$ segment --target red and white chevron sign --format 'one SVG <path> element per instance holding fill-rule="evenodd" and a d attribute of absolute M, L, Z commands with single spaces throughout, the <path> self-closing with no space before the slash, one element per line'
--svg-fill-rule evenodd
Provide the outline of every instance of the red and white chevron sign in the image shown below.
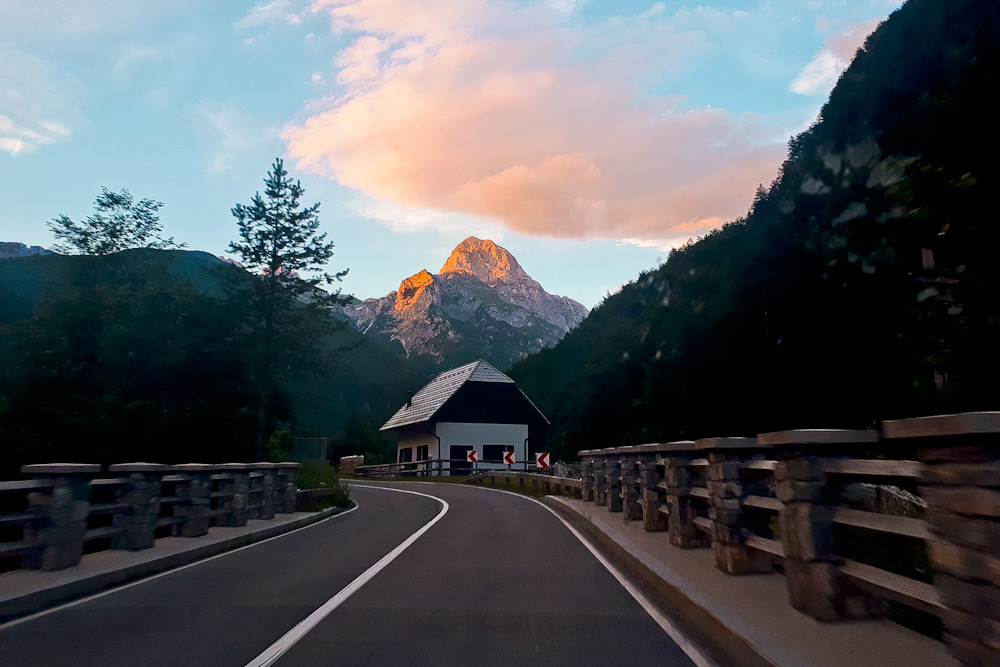
<path fill-rule="evenodd" d="M 538 466 L 542 468 L 550 468 L 549 458 L 551 453 L 545 452 L 541 452 L 536 455 L 536 461 Z"/>
<path fill-rule="evenodd" d="M 478 462 L 478 453 L 474 450 L 469 450 L 467 453 L 467 462 L 474 463 Z"/>
<path fill-rule="evenodd" d="M 515 456 L 513 451 L 505 451 L 503 455 L 503 462 L 507 464 L 515 464 Z"/>

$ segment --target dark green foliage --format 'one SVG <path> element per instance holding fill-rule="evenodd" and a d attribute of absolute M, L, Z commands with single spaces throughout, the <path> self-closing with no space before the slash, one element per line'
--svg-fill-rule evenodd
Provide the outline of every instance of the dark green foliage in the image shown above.
<path fill-rule="evenodd" d="M 395 462 L 397 447 L 396 440 L 378 430 L 386 419 L 374 419 L 368 406 L 364 406 L 359 410 L 352 411 L 344 430 L 329 442 L 328 455 L 332 464 L 338 467 L 341 456 L 364 454 L 366 465 Z"/>
<path fill-rule="evenodd" d="M 162 249 L 185 247 L 175 243 L 172 237 L 165 240 L 158 237 L 162 229 L 157 212 L 164 204 L 147 198 L 136 202 L 126 188 L 115 193 L 102 186 L 102 192 L 95 201 L 95 212 L 82 223 L 76 223 L 65 215 L 61 215 L 47 223 L 56 238 L 66 242 L 56 245 L 58 251 L 94 255 L 105 255 L 133 248 L 155 248 Z"/>
<path fill-rule="evenodd" d="M 254 418 L 249 409 L 253 396 L 243 363 L 228 343 L 233 334 L 233 323 L 218 300 L 193 289 L 190 283 L 170 275 L 189 253 L 136 250 L 103 257 L 41 257 L 59 278 L 58 288 L 45 292 L 30 318 L 0 326 L 0 342 L 6 362 L 0 372 L 0 392 L 9 408 L 0 415 L 0 464 L 7 479 L 24 463 L 62 460 L 107 463 L 140 460 L 167 462 L 245 460 L 252 455 Z"/>
<path fill-rule="evenodd" d="M 1000 358 L 996 348 L 1000 310 L 999 228 L 992 213 L 994 194 L 1000 191 L 1000 169 L 995 156 L 1000 134 L 984 91 L 997 90 L 1000 55 L 1000 5 L 980 0 L 943 3 L 912 0 L 894 14 L 871 36 L 841 79 L 815 125 L 789 143 L 789 156 L 772 186 L 759 190 L 749 214 L 670 254 L 667 262 L 610 297 L 558 345 L 515 365 L 510 374 L 553 421 L 546 447 L 563 456 L 594 447 L 720 435 L 747 435 L 784 428 L 868 427 L 876 420 L 941 412 L 997 408 Z"/>
<path fill-rule="evenodd" d="M 20 306 L 0 317 L 0 348 L 4 361 L 0 368 L 0 477 L 12 478 L 24 463 L 64 460 L 109 463 L 138 460 L 172 463 L 257 460 L 257 385 L 243 347 L 237 343 L 244 335 L 239 299 L 229 300 L 228 293 L 259 282 L 254 276 L 205 252 L 137 250 L 101 257 L 51 255 L 0 260 L 0 302 L 11 296 Z M 378 426 L 428 379 L 374 344 L 361 345 L 362 334 L 345 328 L 323 344 L 330 349 L 350 348 L 349 352 L 331 357 L 319 349 L 308 360 L 315 372 L 288 375 L 289 390 L 278 388 L 270 394 L 274 428 L 291 429 L 296 435 L 333 437 L 347 427 L 352 413 L 364 411 Z"/>
<path fill-rule="evenodd" d="M 322 352 L 328 356 L 338 352 L 329 346 L 329 340 L 344 324 L 332 316 L 331 309 L 343 302 L 338 291 L 331 293 L 318 288 L 341 278 L 347 271 L 331 276 L 323 271 L 333 253 L 333 244 L 325 241 L 326 234 L 317 234 L 319 203 L 303 208 L 299 200 L 304 192 L 299 182 L 290 180 L 281 159 L 276 159 L 265 180 L 264 196 L 256 192 L 249 206 L 238 204 L 231 210 L 238 222 L 240 241 L 230 243 L 230 251 L 239 254 L 247 270 L 261 277 L 257 282 L 241 283 L 229 292 L 230 300 L 238 304 L 242 315 L 242 336 L 238 342 L 250 360 L 250 367 L 258 387 L 257 413 L 258 417 L 257 454 L 263 456 L 265 443 L 277 424 L 271 396 L 288 385 L 290 374 L 314 369 L 317 356 Z"/>

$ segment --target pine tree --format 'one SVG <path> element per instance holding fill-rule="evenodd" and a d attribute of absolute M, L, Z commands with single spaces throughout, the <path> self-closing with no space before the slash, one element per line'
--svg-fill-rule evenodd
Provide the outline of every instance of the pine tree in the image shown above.
<path fill-rule="evenodd" d="M 240 241 L 230 243 L 229 251 L 240 256 L 245 269 L 261 276 L 244 295 L 246 299 L 244 348 L 251 358 L 258 386 L 258 421 L 257 448 L 258 460 L 264 455 L 265 445 L 276 425 L 275 412 L 283 392 L 282 387 L 289 374 L 307 367 L 316 368 L 315 359 L 324 352 L 334 354 L 329 338 L 344 325 L 332 315 L 331 309 L 344 302 L 339 289 L 329 292 L 320 287 L 341 280 L 347 270 L 331 275 L 324 270 L 333 253 L 334 243 L 326 241 L 326 233 L 319 234 L 319 203 L 303 207 L 300 201 L 304 191 L 299 181 L 290 179 L 281 159 L 276 158 L 264 181 L 264 193 L 256 192 L 249 205 L 238 204 L 231 210 L 238 222 Z"/>

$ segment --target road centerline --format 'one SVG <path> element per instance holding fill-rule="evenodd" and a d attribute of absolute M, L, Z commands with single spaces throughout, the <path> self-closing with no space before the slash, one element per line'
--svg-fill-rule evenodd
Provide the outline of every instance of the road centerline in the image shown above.
<path fill-rule="evenodd" d="M 351 484 L 359 488 L 377 489 L 399 493 L 405 493 L 425 497 L 441 503 L 442 508 L 434 517 L 327 601 L 275 642 L 245 667 L 267 667 L 274 664 L 279 658 L 331 613 L 400 555 L 442 518 L 448 511 L 450 506 L 444 499 L 427 494 L 409 490 L 357 484 Z"/>

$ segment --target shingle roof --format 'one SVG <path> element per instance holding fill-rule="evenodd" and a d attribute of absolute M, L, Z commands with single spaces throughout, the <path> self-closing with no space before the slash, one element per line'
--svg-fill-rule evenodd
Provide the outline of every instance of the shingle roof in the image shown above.
<path fill-rule="evenodd" d="M 481 360 L 441 373 L 416 393 L 408 403 L 401 408 L 382 426 L 380 430 L 387 430 L 398 427 L 427 421 L 467 382 L 514 384 L 514 381 L 484 360 Z"/>

